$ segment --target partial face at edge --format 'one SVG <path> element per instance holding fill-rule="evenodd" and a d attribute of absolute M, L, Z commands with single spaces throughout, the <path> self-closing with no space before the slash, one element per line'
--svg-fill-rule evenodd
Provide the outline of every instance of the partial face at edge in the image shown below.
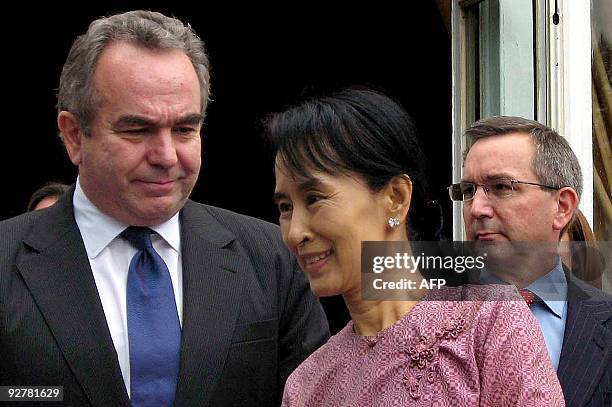
<path fill-rule="evenodd" d="M 59 200 L 59 196 L 48 196 L 39 201 L 33 209 L 34 210 L 40 210 L 45 209 L 52 206 Z"/>

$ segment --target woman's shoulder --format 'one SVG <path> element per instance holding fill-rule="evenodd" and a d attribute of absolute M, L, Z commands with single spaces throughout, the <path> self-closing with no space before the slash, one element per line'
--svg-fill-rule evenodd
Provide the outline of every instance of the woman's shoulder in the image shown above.
<path fill-rule="evenodd" d="M 477 314 L 486 313 L 497 313 L 509 308 L 514 309 L 528 310 L 523 299 L 514 285 L 498 284 L 475 285 L 469 284 L 456 287 L 444 287 L 428 295 L 429 300 L 444 301 L 451 305 L 447 305 L 459 310 L 466 308 L 476 310 Z"/>
<path fill-rule="evenodd" d="M 516 342 L 522 346 L 526 344 L 538 344 L 543 345 L 538 323 L 523 298 L 514 285 L 489 284 L 487 285 L 468 285 L 453 289 L 461 292 L 453 294 L 460 299 L 458 310 L 462 310 L 472 331 L 474 344 L 478 354 L 482 355 L 495 353 L 495 349 L 505 349 L 511 342 Z"/>
<path fill-rule="evenodd" d="M 488 315 L 491 323 L 501 318 L 505 320 L 502 325 L 508 327 L 529 325 L 530 327 L 538 325 L 525 301 L 515 286 L 502 284 L 488 284 L 486 285 L 475 285 L 467 286 L 465 295 L 468 300 L 481 302 L 481 308 L 479 312 L 481 319 L 487 319 L 484 317 Z"/>
<path fill-rule="evenodd" d="M 455 287 L 445 287 L 428 294 L 427 299 L 431 304 L 423 308 L 423 312 L 432 314 L 445 315 L 445 320 L 452 316 L 454 320 L 461 319 L 474 331 L 477 337 L 486 337 L 491 330 L 505 329 L 510 330 L 527 327 L 530 329 L 538 325 L 525 302 L 514 285 L 488 284 L 486 285 L 466 285 Z"/>
<path fill-rule="evenodd" d="M 467 284 L 457 287 L 447 287 L 440 290 L 442 295 L 449 297 L 452 296 L 463 301 L 516 301 L 522 299 L 515 286 L 507 284 Z"/>
<path fill-rule="evenodd" d="M 426 300 L 443 301 L 517 301 L 522 299 L 515 286 L 506 284 L 466 284 L 459 286 L 454 286 L 442 287 L 438 289 L 433 289 L 429 291 L 425 298 Z"/>

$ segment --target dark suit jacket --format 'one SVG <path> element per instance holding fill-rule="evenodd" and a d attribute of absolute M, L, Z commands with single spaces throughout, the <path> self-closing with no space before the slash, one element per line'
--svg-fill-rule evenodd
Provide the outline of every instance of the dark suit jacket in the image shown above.
<path fill-rule="evenodd" d="M 175 402 L 175 406 L 264 406 L 278 404 L 287 377 L 299 363 L 328 338 L 328 325 L 319 303 L 311 294 L 306 280 L 293 258 L 285 249 L 275 225 L 220 209 L 188 201 L 180 214 L 183 285 L 183 318 L 180 369 Z M 48 210 L 28 213 L 0 223 L 0 385 L 63 385 L 65 404 L 79 406 L 128 406 L 129 402 L 115 351 L 81 236 L 73 216 L 72 192 Z"/>
<path fill-rule="evenodd" d="M 563 343 L 558 370 L 558 375 L 568 407 L 612 407 L 612 296 L 606 294 L 579 280 L 568 275 L 568 312 Z"/>

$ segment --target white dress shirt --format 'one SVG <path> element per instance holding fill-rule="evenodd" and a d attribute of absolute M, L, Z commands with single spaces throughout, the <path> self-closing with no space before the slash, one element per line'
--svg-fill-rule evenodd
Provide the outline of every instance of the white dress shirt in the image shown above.
<path fill-rule="evenodd" d="M 79 179 L 77 179 L 73 202 L 75 219 L 84 243 L 108 326 L 117 355 L 123 378 L 129 396 L 130 393 L 130 367 L 126 301 L 128 269 L 131 259 L 136 253 L 136 249 L 120 236 L 121 232 L 129 226 L 121 223 L 100 211 L 87 197 L 81 187 Z M 158 233 L 152 235 L 152 244 L 168 267 L 172 282 L 179 319 L 182 326 L 182 268 L 181 264 L 179 214 L 177 213 L 169 220 L 159 225 L 150 228 Z"/>

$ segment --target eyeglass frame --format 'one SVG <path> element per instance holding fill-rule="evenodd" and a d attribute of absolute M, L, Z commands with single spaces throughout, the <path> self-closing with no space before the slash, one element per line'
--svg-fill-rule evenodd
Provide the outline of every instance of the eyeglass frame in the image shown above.
<path fill-rule="evenodd" d="M 510 182 L 512 188 L 512 192 L 506 196 L 500 197 L 498 198 L 506 198 L 512 196 L 515 190 L 514 187 L 515 184 L 521 184 L 532 185 L 557 191 L 565 187 L 562 186 L 558 187 L 537 183 L 525 181 L 521 181 L 513 178 L 507 177 L 502 177 L 493 179 L 482 184 L 466 181 L 462 181 L 458 183 L 454 183 L 447 187 L 451 201 L 456 202 L 469 202 L 473 200 L 478 190 L 478 187 L 481 187 L 487 197 L 489 197 L 488 193 L 491 189 L 486 186 L 491 186 L 490 184 L 496 181 L 504 180 Z M 463 183 L 468 184 L 475 185 L 474 193 L 471 198 L 467 199 L 457 200 L 453 199 L 452 188 L 458 186 Z"/>

